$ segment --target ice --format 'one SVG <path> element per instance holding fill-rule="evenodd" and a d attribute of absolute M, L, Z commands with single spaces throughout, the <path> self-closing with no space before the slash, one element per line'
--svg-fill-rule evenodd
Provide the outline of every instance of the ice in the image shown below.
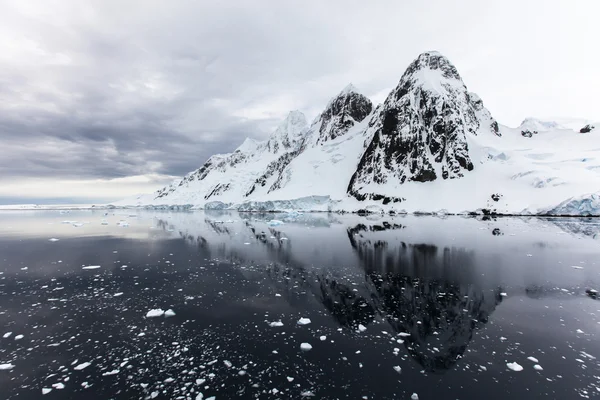
<path fill-rule="evenodd" d="M 172 309 L 168 309 L 168 310 L 164 312 L 164 316 L 167 317 L 172 317 L 176 315 L 176 314 Z"/>
<path fill-rule="evenodd" d="M 397 373 L 401 373 L 402 370 L 400 366 L 394 366 L 393 368 Z"/>
<path fill-rule="evenodd" d="M 50 388 L 42 388 L 42 394 L 45 395 L 51 392 L 53 390 Z"/>
<path fill-rule="evenodd" d="M 270 322 L 269 325 L 271 327 L 282 327 L 284 324 L 280 321 L 273 321 L 275 322 Z"/>
<path fill-rule="evenodd" d="M 533 366 L 534 369 L 540 371 L 544 370 L 543 369 L 540 365 L 537 364 Z"/>
<path fill-rule="evenodd" d="M 573 265 L 573 266 L 570 267 L 574 269 L 578 269 L 580 270 L 584 268 L 580 266 Z"/>
<path fill-rule="evenodd" d="M 14 368 L 16 366 L 10 363 L 3 363 L 5 364 L 0 364 L 0 370 L 10 370 Z"/>
<path fill-rule="evenodd" d="M 294 381 L 294 378 L 293 377 L 289 377 L 288 375 L 287 379 L 289 383 L 290 381 L 290 383 Z"/>
<path fill-rule="evenodd" d="M 161 309 L 152 309 L 146 313 L 146 318 L 151 318 L 160 317 L 164 315 L 166 313 Z"/>
<path fill-rule="evenodd" d="M 224 360 L 224 363 L 226 367 L 230 368 L 232 367 L 232 363 L 228 360 Z"/>
<path fill-rule="evenodd" d="M 321 335 L 319 339 L 322 341 L 325 341 L 326 340 L 326 336 L 324 334 L 322 337 Z"/>
<path fill-rule="evenodd" d="M 308 391 L 308 390 L 306 391 L 302 391 L 300 395 L 302 396 L 300 397 L 314 397 L 315 395 L 312 391 Z"/>
<path fill-rule="evenodd" d="M 47 240 L 51 242 L 56 242 L 60 240 L 61 239 L 55 238 L 51 238 Z"/>
<path fill-rule="evenodd" d="M 283 225 L 284 223 L 283 221 L 274 219 L 272 220 L 270 220 L 267 224 L 270 226 L 276 226 Z"/>
<path fill-rule="evenodd" d="M 367 328 L 364 325 L 360 324 L 358 326 L 358 330 L 359 332 L 363 332 L 366 331 Z"/>
<path fill-rule="evenodd" d="M 195 400 L 203 400 L 204 397 L 202 392 L 200 392 L 200 394 L 199 392 L 195 398 Z"/>
<path fill-rule="evenodd" d="M 419 397 L 417 393 L 413 393 L 411 396 L 411 400 L 418 400 L 419 398 Z"/>
<path fill-rule="evenodd" d="M 501 295 L 499 296 L 506 297 L 507 297 L 507 293 L 503 292 L 499 294 Z"/>
<path fill-rule="evenodd" d="M 59 383 L 52 384 L 52 387 L 58 390 L 60 390 L 64 389 L 65 385 L 63 383 L 59 382 Z"/>
<path fill-rule="evenodd" d="M 523 367 L 517 363 L 515 362 L 511 362 L 513 363 L 508 363 L 506 364 L 508 368 L 514 371 L 519 372 L 523 370 Z"/>
<path fill-rule="evenodd" d="M 12 332 L 8 332 L 4 334 L 3 337 L 4 338 L 9 338 L 12 334 Z"/>
<path fill-rule="evenodd" d="M 302 349 L 300 350 L 306 351 L 310 351 L 312 348 L 312 346 L 308 343 L 301 343 L 300 348 Z"/>
<path fill-rule="evenodd" d="M 311 320 L 308 318 L 300 318 L 297 322 L 298 325 L 306 325 L 311 323 Z"/>
<path fill-rule="evenodd" d="M 24 335 L 21 334 L 16 336 L 15 337 L 14 339 L 16 340 L 19 340 L 23 339 Z"/>
<path fill-rule="evenodd" d="M 532 356 L 528 357 L 527 358 L 527 359 L 535 363 L 538 363 L 538 359 L 534 357 L 530 357 Z"/>
<path fill-rule="evenodd" d="M 91 362 L 85 362 L 80 364 L 74 367 L 74 370 L 78 370 L 76 371 L 82 370 L 86 368 L 91 365 Z"/>
<path fill-rule="evenodd" d="M 403 332 L 401 332 L 397 334 L 401 337 L 406 337 L 411 336 L 411 334 Z"/>
<path fill-rule="evenodd" d="M 576 333 L 583 334 L 585 333 L 580 329 L 578 329 L 577 328 Z"/>
<path fill-rule="evenodd" d="M 117 369 L 114 369 L 116 370 L 109 371 L 102 374 L 102 376 L 110 376 L 118 374 L 121 371 Z"/>
<path fill-rule="evenodd" d="M 89 266 L 85 266 L 81 268 L 84 270 L 92 270 L 101 268 L 101 266 L 99 265 L 93 265 Z"/>
<path fill-rule="evenodd" d="M 216 397 L 215 396 L 211 396 L 211 397 L 206 398 L 206 400 L 216 400 Z"/>

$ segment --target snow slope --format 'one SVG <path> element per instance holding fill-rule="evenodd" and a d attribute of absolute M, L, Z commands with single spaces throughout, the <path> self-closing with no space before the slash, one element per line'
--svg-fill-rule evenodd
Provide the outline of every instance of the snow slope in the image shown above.
<path fill-rule="evenodd" d="M 413 61 L 383 104 L 376 107 L 350 84 L 333 98 L 309 126 L 303 114 L 293 110 L 265 143 L 247 139 L 233 153 L 212 156 L 202 167 L 154 193 L 120 201 L 113 205 L 159 207 L 183 206 L 193 208 L 256 210 L 284 210 L 355 211 L 360 210 L 438 213 L 467 213 L 600 215 L 600 136 L 595 124 L 585 120 L 547 120 L 528 118 L 519 127 L 511 128 L 498 124 L 476 94 L 469 92 L 455 66 L 439 52 L 425 52 Z"/>

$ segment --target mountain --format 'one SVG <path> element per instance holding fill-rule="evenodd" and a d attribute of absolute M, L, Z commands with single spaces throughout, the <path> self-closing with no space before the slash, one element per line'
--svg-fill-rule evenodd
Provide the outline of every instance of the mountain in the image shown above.
<path fill-rule="evenodd" d="M 368 125 L 372 138 L 349 184 L 348 193 L 360 200 L 380 198 L 382 191 L 393 198 L 398 186 L 408 181 L 426 182 L 438 179 L 454 179 L 463 177 L 465 172 L 473 170 L 473 163 L 470 157 L 466 137 L 480 132 L 500 135 L 498 125 L 487 110 L 478 96 L 469 93 L 455 67 L 438 52 L 428 52 L 420 55 L 407 69 L 396 88 L 391 92 L 378 112 Z M 389 191 L 387 184 L 392 184 Z"/>
<path fill-rule="evenodd" d="M 363 209 L 380 212 L 524 214 L 600 215 L 600 140 L 594 123 L 575 129 L 576 119 L 546 120 L 529 118 L 516 128 L 499 125 L 478 95 L 469 91 L 454 65 L 439 52 L 430 51 L 421 54 L 410 64 L 384 102 L 376 107 L 350 83 L 329 101 L 321 113 L 309 124 L 301 112 L 292 110 L 265 142 L 247 139 L 233 152 L 210 157 L 202 167 L 154 193 L 117 202 L 115 206 L 171 207 L 273 211 L 291 209 L 322 211 L 355 211 Z"/>

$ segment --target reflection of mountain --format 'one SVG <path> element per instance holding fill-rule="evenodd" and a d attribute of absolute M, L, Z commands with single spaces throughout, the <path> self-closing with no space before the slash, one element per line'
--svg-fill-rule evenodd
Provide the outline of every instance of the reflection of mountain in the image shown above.
<path fill-rule="evenodd" d="M 472 338 L 474 331 L 487 323 L 490 315 L 501 301 L 500 289 L 485 293 L 474 285 L 461 283 L 456 270 L 474 272 L 474 254 L 463 249 L 445 248 L 440 252 L 436 245 L 425 244 L 389 243 L 381 240 L 371 239 L 360 233 L 377 231 L 359 225 L 347 231 L 352 246 L 363 262 L 366 280 L 372 287 L 371 297 L 374 308 L 396 331 L 410 334 L 404 341 L 409 352 L 426 371 L 439 372 L 449 369 L 463 354 Z M 397 226 L 390 229 L 403 229 Z"/>
<path fill-rule="evenodd" d="M 353 330 L 360 324 L 367 326 L 375 319 L 382 319 L 388 322 L 394 331 L 411 334 L 404 338 L 404 345 L 412 357 L 428 372 L 442 372 L 451 368 L 464 353 L 476 330 L 484 325 L 502 299 L 499 288 L 484 291 L 477 283 L 478 267 L 474 251 L 458 247 L 441 247 L 428 243 L 412 243 L 408 237 L 404 238 L 405 225 L 391 222 L 361 220 L 362 224 L 344 225 L 342 219 L 330 222 L 329 228 L 322 228 L 326 216 L 307 228 L 307 220 L 288 221 L 285 225 L 273 227 L 264 222 L 273 219 L 274 215 L 245 214 L 231 220 L 224 214 L 221 218 L 227 222 L 203 219 L 197 235 L 191 234 L 190 227 L 178 230 L 187 240 L 197 244 L 209 255 L 249 262 L 262 258 L 268 264 L 258 269 L 245 269 L 242 273 L 250 279 L 265 280 L 289 301 L 298 301 L 297 293 L 308 293 L 318 300 L 337 323 Z M 329 261 L 339 256 L 340 262 Z"/>

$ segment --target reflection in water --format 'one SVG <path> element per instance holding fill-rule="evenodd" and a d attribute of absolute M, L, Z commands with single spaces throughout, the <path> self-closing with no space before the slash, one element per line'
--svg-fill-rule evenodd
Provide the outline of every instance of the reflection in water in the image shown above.
<path fill-rule="evenodd" d="M 224 213 L 215 218 L 204 218 L 206 237 L 181 230 L 180 235 L 212 256 L 225 257 L 242 263 L 252 262 L 250 250 L 237 248 L 230 241 L 237 236 L 252 238 L 253 249 L 257 246 L 267 254 L 266 259 L 271 261 L 261 272 L 273 285 L 290 299 L 295 291 L 311 293 L 340 326 L 355 330 L 361 325 L 368 327 L 374 320 L 386 320 L 396 333 L 405 333 L 403 344 L 414 359 L 428 372 L 442 372 L 451 368 L 464 353 L 476 330 L 485 324 L 502 299 L 500 287 L 485 291 L 473 282 L 477 267 L 473 251 L 462 248 L 444 247 L 426 243 L 410 243 L 385 236 L 391 231 L 400 232 L 407 227 L 398 223 L 370 221 L 352 226 L 344 226 L 332 216 L 318 217 L 316 225 L 311 219 L 311 227 L 338 225 L 345 228 L 352 260 L 362 273 L 362 278 L 354 280 L 343 274 L 336 276 L 332 270 L 315 268 L 311 253 L 295 246 L 294 240 L 285 235 L 281 228 L 268 226 L 263 223 L 274 218 L 272 214 L 243 214 L 241 223 L 235 223 Z M 296 218 L 291 222 L 300 225 L 308 221 Z M 170 226 L 166 221 L 158 221 L 163 229 Z"/>

